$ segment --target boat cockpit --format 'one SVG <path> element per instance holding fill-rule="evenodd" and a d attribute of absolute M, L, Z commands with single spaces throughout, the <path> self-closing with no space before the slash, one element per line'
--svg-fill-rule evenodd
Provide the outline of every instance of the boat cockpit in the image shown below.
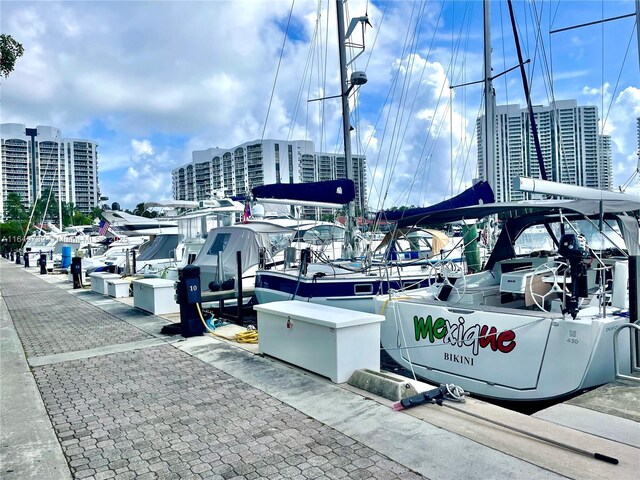
<path fill-rule="evenodd" d="M 519 228 L 522 221 L 516 221 L 516 229 L 507 220 L 483 271 L 473 274 L 465 274 L 463 264 L 445 261 L 431 265 L 429 275 L 434 277 L 434 283 L 420 294 L 427 300 L 458 307 L 500 311 L 504 309 L 519 309 L 551 316 L 562 316 L 568 314 L 575 318 L 586 314 L 593 315 L 604 308 L 628 309 L 629 264 L 625 243 L 619 224 L 614 221 L 606 221 L 600 226 L 591 219 L 571 220 L 562 216 Z"/>

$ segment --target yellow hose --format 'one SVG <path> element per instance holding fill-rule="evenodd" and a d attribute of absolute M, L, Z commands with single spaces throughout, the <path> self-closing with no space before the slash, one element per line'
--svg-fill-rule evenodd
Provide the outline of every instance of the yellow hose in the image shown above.
<path fill-rule="evenodd" d="M 236 334 L 236 341 L 239 343 L 245 343 L 258 344 L 258 332 L 255 330 L 246 330 L 248 331 Z M 216 333 L 214 330 L 210 329 L 203 317 L 200 305 L 197 303 L 195 304 L 199 314 L 199 316 L 206 330 L 210 333 L 219 337 L 224 338 Z"/>
<path fill-rule="evenodd" d="M 200 318 L 206 330 L 210 333 L 215 334 L 214 330 L 211 330 L 204 319 L 202 313 L 199 303 L 197 303 L 195 304 L 199 314 L 199 318 Z"/>
<path fill-rule="evenodd" d="M 255 330 L 249 330 L 247 331 L 236 334 L 236 341 L 239 343 L 243 343 L 258 344 L 258 332 Z"/>

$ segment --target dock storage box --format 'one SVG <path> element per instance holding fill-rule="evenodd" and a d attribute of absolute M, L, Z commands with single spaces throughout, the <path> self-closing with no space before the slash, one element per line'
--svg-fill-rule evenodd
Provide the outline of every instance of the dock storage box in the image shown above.
<path fill-rule="evenodd" d="M 122 279 L 109 279 L 106 281 L 107 285 L 107 292 L 110 297 L 119 298 L 130 297 L 130 291 L 131 281 Z"/>
<path fill-rule="evenodd" d="M 101 272 L 97 272 L 90 275 L 91 283 L 91 289 L 92 291 L 103 295 L 107 295 L 108 293 L 106 281 L 110 279 L 120 279 L 121 275 L 113 273 Z"/>
<path fill-rule="evenodd" d="M 380 323 L 384 320 L 384 316 L 343 309 L 293 300 L 268 303 L 254 306 L 258 314 L 259 352 L 282 360 L 327 377 L 336 383 L 345 383 L 355 370 L 367 368 L 378 372 L 380 368 Z"/>
<path fill-rule="evenodd" d="M 136 280 L 132 281 L 134 302 L 134 307 L 144 310 L 157 315 L 172 313 L 179 313 L 180 309 L 175 300 L 175 281 L 156 278 L 147 278 L 149 279 Z"/>

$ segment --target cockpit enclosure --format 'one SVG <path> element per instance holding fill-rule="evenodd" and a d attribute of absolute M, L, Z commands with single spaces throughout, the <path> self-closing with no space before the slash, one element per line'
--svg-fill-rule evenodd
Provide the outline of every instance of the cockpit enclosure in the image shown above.
<path fill-rule="evenodd" d="M 628 309 L 629 255 L 640 255 L 638 215 L 640 203 L 611 201 L 600 203 L 596 201 L 574 201 L 542 201 L 533 203 L 499 204 L 471 207 L 449 211 L 451 221 L 474 218 L 478 219 L 497 213 L 510 215 L 503 223 L 491 254 L 482 272 L 467 275 L 458 267 L 448 262 L 433 266 L 431 274 L 437 279 L 425 294 L 435 301 L 467 307 L 498 309 L 504 308 L 543 312 L 551 316 L 570 315 L 574 318 L 584 315 L 605 315 L 609 309 Z M 431 222 L 444 216 L 438 212 L 423 221 Z"/>

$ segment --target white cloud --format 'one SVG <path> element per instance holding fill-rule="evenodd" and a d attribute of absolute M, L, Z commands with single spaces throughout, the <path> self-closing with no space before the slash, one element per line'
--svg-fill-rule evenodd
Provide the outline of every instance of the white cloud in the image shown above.
<path fill-rule="evenodd" d="M 131 146 L 136 157 L 149 156 L 154 154 L 154 150 L 149 140 L 144 140 L 140 141 L 132 138 L 131 142 Z"/>
<path fill-rule="evenodd" d="M 9 79 L 2 79 L 2 121 L 57 126 L 67 135 L 98 140 L 101 191 L 125 206 L 171 195 L 171 169 L 191 160 L 191 151 L 215 147 L 225 148 L 261 138 L 313 139 L 318 150 L 333 151 L 341 146 L 340 101 L 307 102 L 311 99 L 339 94 L 334 2 L 320 20 L 315 51 L 309 49 L 316 25 L 316 2 L 295 2 L 294 27 L 280 60 L 283 35 L 291 4 L 289 0 L 118 2 L 43 2 L 29 0 L 2 3 L 3 27 L 26 47 Z M 451 192 L 450 180 L 453 169 L 454 191 L 470 182 L 475 166 L 473 129 L 481 98 L 481 85 L 455 89 L 453 115 L 448 109 L 449 83 L 463 83 L 482 79 L 481 29 L 452 22 L 481 19 L 480 2 L 455 3 L 456 15 L 439 17 L 439 7 L 422 9 L 420 2 L 392 2 L 348 1 L 348 12 L 352 17 L 368 11 L 373 27 L 366 30 L 367 51 L 352 67 L 366 71 L 369 80 L 351 100 L 359 105 L 351 120 L 356 129 L 354 152 L 364 151 L 368 158 L 373 204 L 429 203 Z M 596 100 L 602 92 L 593 86 L 602 83 L 599 73 L 594 80 L 592 58 L 581 64 L 576 45 L 593 48 L 593 42 L 576 34 L 554 43 L 553 70 L 561 82 L 563 97 Z M 627 125 L 637 97 L 623 81 L 606 124 L 619 151 L 627 157 L 634 138 Z M 495 81 L 499 99 L 524 104 L 520 79 L 515 71 Z M 504 57 L 497 49 L 513 40 L 499 28 L 494 30 L 495 74 L 516 64 L 512 45 Z M 535 101 L 546 101 L 547 91 L 539 76 L 532 77 Z M 555 23 L 563 25 L 562 9 L 583 14 L 591 2 L 576 10 L 576 3 L 562 2 Z M 452 39 L 467 29 L 470 35 L 457 54 L 451 51 Z M 418 49 L 409 49 L 404 40 L 420 38 Z M 422 15 L 422 30 L 414 30 L 418 12 Z M 402 72 L 394 89 L 392 83 L 399 68 Z M 612 15 L 618 14 L 612 1 L 607 3 Z M 306 69 L 313 71 L 314 81 L 309 83 Z M 637 89 L 637 68 L 632 79 Z M 272 90 L 278 65 L 278 82 Z"/>

